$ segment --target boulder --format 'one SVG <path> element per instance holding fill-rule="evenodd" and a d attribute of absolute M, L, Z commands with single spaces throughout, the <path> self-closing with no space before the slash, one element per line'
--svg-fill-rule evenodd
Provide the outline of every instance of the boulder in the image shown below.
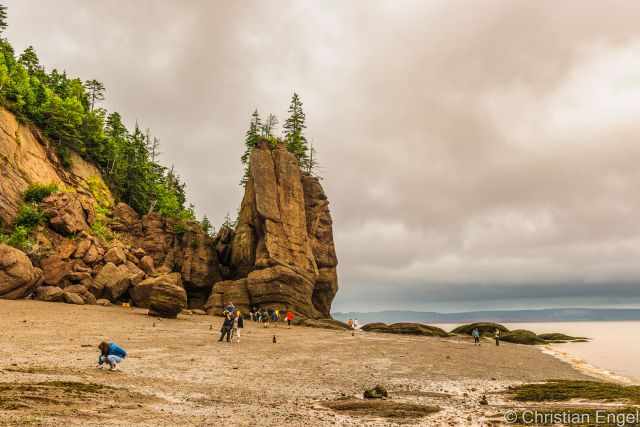
<path fill-rule="evenodd" d="M 43 271 L 38 268 L 35 268 L 25 253 L 13 247 L 4 244 L 0 244 L 0 298 L 5 299 L 18 299 L 23 298 L 32 293 L 42 282 Z"/>
<path fill-rule="evenodd" d="M 389 396 L 388 392 L 384 386 L 380 385 L 376 385 L 374 388 L 370 389 L 364 391 L 363 396 L 366 399 L 379 399 L 386 398 Z"/>
<path fill-rule="evenodd" d="M 90 265 L 94 264 L 102 259 L 102 253 L 101 248 L 100 248 L 94 243 L 93 242 L 86 252 L 82 259 L 86 263 Z"/>
<path fill-rule="evenodd" d="M 104 256 L 104 261 L 108 263 L 110 262 L 116 265 L 124 264 L 127 260 L 127 257 L 123 249 L 118 246 L 114 246 L 108 250 Z"/>
<path fill-rule="evenodd" d="M 42 286 L 36 289 L 36 299 L 38 300 L 50 302 L 58 302 L 63 301 L 64 297 L 64 292 L 61 288 L 54 286 Z"/>
<path fill-rule="evenodd" d="M 95 216 L 95 212 L 91 203 L 87 201 L 85 197 L 77 193 L 65 192 L 56 192 L 45 198 L 42 202 L 42 206 L 45 213 L 49 218 L 49 224 L 52 229 L 64 235 L 68 235 L 81 232 L 89 229 L 89 225 Z"/>
<path fill-rule="evenodd" d="M 503 341 L 517 344 L 532 345 L 540 345 L 548 343 L 543 339 L 539 337 L 534 333 L 527 330 L 519 329 L 517 330 L 513 330 L 501 336 L 501 341 Z"/>
<path fill-rule="evenodd" d="M 65 302 L 69 304 L 84 305 L 85 303 L 81 296 L 78 294 L 66 292 L 64 292 L 63 297 Z"/>
<path fill-rule="evenodd" d="M 153 316 L 169 318 L 176 318 L 181 311 L 187 307 L 187 296 L 186 292 L 182 287 L 167 283 L 159 283 L 152 288 L 149 300 L 149 315 Z"/>
<path fill-rule="evenodd" d="M 74 254 L 75 259 L 76 258 L 84 258 L 88 251 L 92 245 L 92 241 L 89 239 L 82 239 L 78 244 Z"/>
<path fill-rule="evenodd" d="M 155 277 L 151 277 L 144 280 L 129 289 L 129 294 L 135 306 L 145 308 L 149 308 L 151 295 L 154 288 L 163 285 L 182 287 L 181 277 L 180 273 L 168 273 Z"/>
<path fill-rule="evenodd" d="M 105 299 L 99 299 L 96 301 L 96 305 L 104 306 L 109 307 L 107 306 L 111 306 L 111 302 L 109 300 Z"/>
<path fill-rule="evenodd" d="M 145 273 L 150 275 L 154 273 L 155 268 L 154 259 L 150 256 L 146 255 L 141 258 L 139 266 Z"/>
<path fill-rule="evenodd" d="M 146 276 L 144 271 L 142 270 L 135 264 L 133 262 L 127 261 L 125 265 L 127 269 L 131 276 L 130 277 L 131 285 L 134 286 L 138 284 L 143 281 Z"/>
<path fill-rule="evenodd" d="M 85 304 L 92 305 L 96 303 L 96 297 L 90 292 L 88 290 L 85 286 L 81 285 L 71 285 L 64 288 L 64 293 L 71 293 L 79 295 L 83 300 Z"/>
<path fill-rule="evenodd" d="M 142 224 L 139 216 L 136 211 L 126 204 L 121 202 L 114 207 L 112 211 L 112 216 L 113 218 L 110 224 L 110 227 L 113 231 L 138 235 L 142 233 Z"/>
<path fill-rule="evenodd" d="M 67 259 L 71 257 L 77 250 L 76 243 L 74 240 L 68 239 L 64 239 L 57 247 L 57 252 L 61 259 Z"/>
<path fill-rule="evenodd" d="M 40 264 L 44 274 L 44 283 L 48 285 L 57 286 L 61 284 L 71 275 L 73 266 L 72 262 L 64 259 L 59 255 L 56 254 L 43 259 Z"/>
<path fill-rule="evenodd" d="M 371 323 L 364 325 L 361 329 L 367 332 L 376 332 L 411 335 L 443 337 L 449 337 L 448 333 L 440 328 L 433 326 L 417 323 L 402 322 L 388 325 L 384 323 Z"/>
<path fill-rule="evenodd" d="M 92 293 L 98 292 L 102 287 L 104 296 L 111 301 L 114 302 L 124 294 L 130 286 L 132 275 L 132 273 L 126 265 L 117 266 L 112 263 L 106 263 L 101 269 L 95 279 L 95 288 Z"/>

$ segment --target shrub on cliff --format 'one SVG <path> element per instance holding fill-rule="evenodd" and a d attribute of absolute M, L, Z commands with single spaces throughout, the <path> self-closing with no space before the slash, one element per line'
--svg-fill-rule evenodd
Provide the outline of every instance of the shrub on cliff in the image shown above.
<path fill-rule="evenodd" d="M 58 191 L 58 186 L 55 184 L 41 184 L 37 183 L 35 184 L 31 184 L 24 193 L 23 196 L 24 201 L 30 203 L 39 203 L 45 198 L 54 193 Z"/>

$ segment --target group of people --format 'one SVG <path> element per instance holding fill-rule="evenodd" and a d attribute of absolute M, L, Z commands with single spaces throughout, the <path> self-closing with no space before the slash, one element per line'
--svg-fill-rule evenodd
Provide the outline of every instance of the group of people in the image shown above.
<path fill-rule="evenodd" d="M 264 328 L 268 328 L 271 323 L 272 323 L 277 327 L 278 322 L 286 321 L 289 328 L 291 327 L 291 324 L 295 317 L 294 313 L 290 309 L 283 313 L 281 310 L 270 307 L 266 309 L 252 306 L 249 313 L 251 320 L 262 324 Z"/>
<path fill-rule="evenodd" d="M 346 322 L 349 327 L 354 330 L 357 330 L 359 327 L 358 319 L 348 319 L 347 322 Z"/>
<path fill-rule="evenodd" d="M 480 346 L 480 340 L 481 336 L 480 332 L 478 328 L 474 328 L 471 335 L 474 339 L 474 345 L 476 345 Z M 496 346 L 499 346 L 500 344 L 501 331 L 500 330 L 496 328 L 494 334 L 494 335 Z"/>

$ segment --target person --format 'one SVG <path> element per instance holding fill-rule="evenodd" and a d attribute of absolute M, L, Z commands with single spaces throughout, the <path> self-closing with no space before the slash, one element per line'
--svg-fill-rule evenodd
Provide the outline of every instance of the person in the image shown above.
<path fill-rule="evenodd" d="M 474 339 L 474 345 L 480 345 L 480 334 L 478 328 L 474 328 L 472 331 L 472 335 Z"/>
<path fill-rule="evenodd" d="M 358 330 L 359 327 L 358 320 L 356 317 L 353 321 L 353 328 L 354 330 Z"/>
<path fill-rule="evenodd" d="M 233 319 L 233 323 L 231 337 L 232 335 L 232 341 L 234 341 L 238 343 L 240 342 L 240 331 L 243 327 L 243 318 L 241 314 L 240 310 L 237 310 Z"/>
<path fill-rule="evenodd" d="M 224 313 L 228 313 L 232 315 L 234 315 L 236 310 L 236 308 L 233 303 L 233 302 L 230 301 L 228 305 L 225 307 L 224 312 Z"/>
<path fill-rule="evenodd" d="M 268 308 L 267 310 L 268 322 L 275 322 L 275 310 L 272 308 Z M 277 327 L 277 324 L 276 325 Z"/>
<path fill-rule="evenodd" d="M 280 311 L 279 309 L 275 309 L 275 322 L 280 321 Z"/>
<path fill-rule="evenodd" d="M 351 329 L 353 329 L 353 321 L 352 319 L 348 319 L 347 322 L 348 327 Z"/>
<path fill-rule="evenodd" d="M 102 341 L 99 345 L 100 354 L 98 362 L 98 367 L 102 369 L 104 362 L 108 363 L 112 371 L 117 369 L 118 364 L 122 362 L 127 356 L 127 352 L 122 348 L 116 344 L 112 342 L 108 343 L 106 341 Z"/>
<path fill-rule="evenodd" d="M 501 334 L 499 329 L 496 329 L 495 332 L 495 336 L 496 346 L 499 346 L 500 344 L 500 334 Z"/>
<path fill-rule="evenodd" d="M 256 321 L 256 314 L 257 316 L 256 307 L 254 306 L 252 306 L 249 313 L 250 315 L 251 322 Z"/>
<path fill-rule="evenodd" d="M 226 313 L 225 316 L 220 332 L 221 332 L 221 335 L 218 341 L 218 342 L 222 342 L 225 337 L 227 342 L 230 342 L 231 334 L 233 326 L 234 321 L 233 320 L 230 313 Z"/>
<path fill-rule="evenodd" d="M 268 328 L 269 324 L 269 316 L 267 311 L 263 308 L 261 308 L 261 314 L 260 314 L 263 325 L 263 328 Z"/>
<path fill-rule="evenodd" d="M 291 323 L 294 319 L 294 314 L 291 310 L 287 310 L 286 315 L 286 319 L 288 326 L 288 328 L 291 328 Z"/>

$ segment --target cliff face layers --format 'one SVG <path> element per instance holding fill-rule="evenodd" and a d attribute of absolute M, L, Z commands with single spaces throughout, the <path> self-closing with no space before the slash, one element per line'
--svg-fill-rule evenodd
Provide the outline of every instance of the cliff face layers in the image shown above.
<path fill-rule="evenodd" d="M 23 200 L 23 194 L 31 184 L 55 184 L 60 189 L 39 202 L 37 208 L 44 216 L 44 222 L 31 231 L 29 249 L 22 251 L 0 243 L 0 298 L 13 299 L 30 297 L 46 301 L 80 304 L 102 304 L 127 302 L 150 309 L 150 314 L 174 317 L 183 309 L 204 307 L 216 315 L 230 301 L 246 309 L 252 305 L 292 310 L 306 318 L 330 318 L 330 307 L 337 290 L 336 257 L 327 198 L 317 178 L 302 174 L 295 157 L 282 147 L 271 149 L 265 141 L 251 155 L 251 175 L 246 187 L 236 228 L 222 227 L 215 238 L 208 235 L 197 222 L 186 222 L 162 216 L 154 212 L 141 216 L 125 203 L 116 203 L 98 168 L 71 152 L 72 167 L 64 169 L 52 144 L 31 126 L 19 124 L 11 113 L 0 107 L 0 232 L 10 233 Z"/>
<path fill-rule="evenodd" d="M 325 194 L 317 178 L 303 175 L 294 156 L 281 146 L 272 150 L 265 141 L 252 151 L 250 159 L 250 176 L 246 186 L 236 229 L 232 239 L 219 235 L 219 241 L 228 240 L 228 245 L 218 243 L 218 253 L 229 253 L 228 266 L 235 280 L 216 283 L 207 305 L 208 310 L 215 312 L 231 301 L 245 309 L 250 305 L 283 309 L 291 309 L 306 317 L 317 318 L 330 317 L 330 306 L 337 290 L 336 257 L 332 232 L 332 223 Z"/>

